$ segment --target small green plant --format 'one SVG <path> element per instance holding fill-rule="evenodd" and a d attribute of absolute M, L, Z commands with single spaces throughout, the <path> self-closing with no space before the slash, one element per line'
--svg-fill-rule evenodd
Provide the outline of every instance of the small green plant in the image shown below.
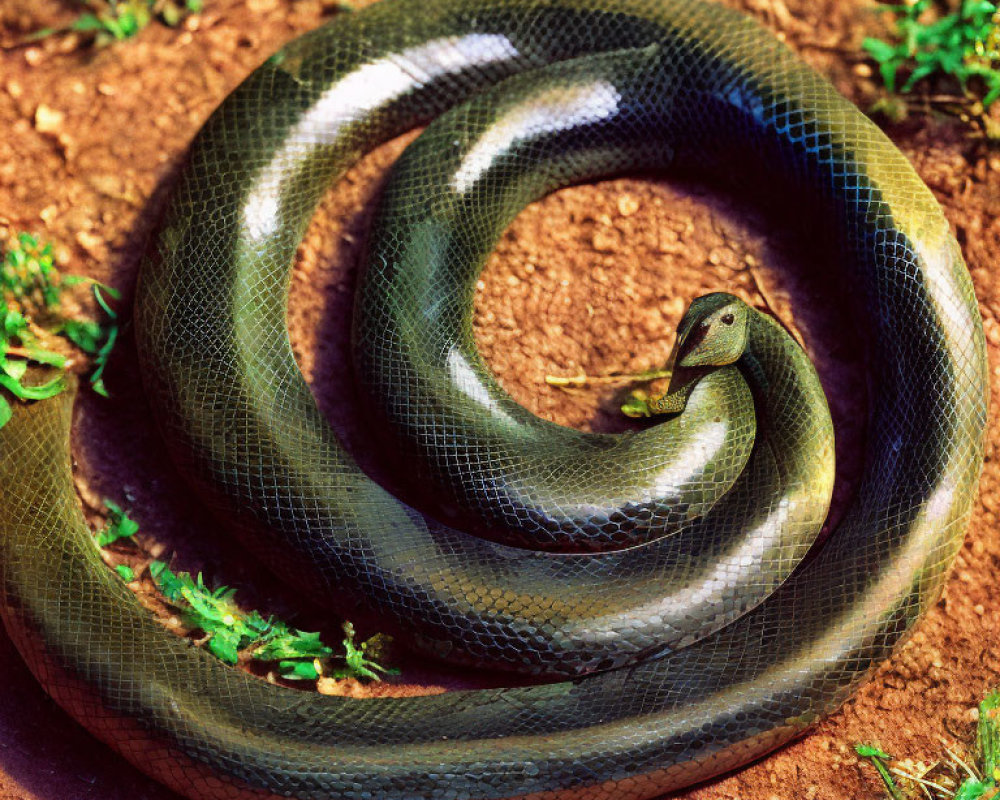
<path fill-rule="evenodd" d="M 345 621 L 342 627 L 346 637 L 341 643 L 345 650 L 344 661 L 344 666 L 339 667 L 335 666 L 330 673 L 330 677 L 337 678 L 365 678 L 376 681 L 382 680 L 378 674 L 398 674 L 400 670 L 385 667 L 376 662 L 375 658 L 381 658 L 389 638 L 382 634 L 377 634 L 356 646 L 354 642 L 355 632 L 352 623 Z"/>
<path fill-rule="evenodd" d="M 1000 689 L 995 689 L 986 696 L 979 706 L 979 719 L 977 729 L 977 747 L 981 757 L 981 769 L 986 781 L 991 782 L 994 787 L 1000 787 Z M 1000 789 L 996 792 L 1000 795 Z"/>
<path fill-rule="evenodd" d="M 1000 688 L 989 693 L 979 705 L 976 745 L 979 764 L 969 763 L 949 748 L 945 748 L 946 758 L 936 762 L 897 761 L 877 746 L 857 743 L 854 748 L 858 755 L 870 762 L 877 771 L 889 798 L 893 800 L 909 800 L 917 798 L 929 798 L 933 800 L 989 800 L 1000 796 Z"/>
<path fill-rule="evenodd" d="M 59 374 L 39 384 L 28 380 L 29 365 L 33 364 L 51 367 L 63 373 L 71 367 L 71 359 L 59 350 L 57 343 L 61 336 L 92 357 L 94 368 L 90 377 L 92 388 L 101 395 L 107 396 L 103 373 L 119 333 L 117 317 L 107 298 L 118 299 L 118 291 L 85 277 L 61 274 L 55 266 L 51 244 L 41 243 L 30 234 L 21 232 L 0 259 L 0 386 L 16 398 L 23 400 L 40 400 L 65 390 L 65 374 Z M 97 302 L 107 316 L 107 323 L 65 317 L 61 309 L 64 290 L 84 284 L 90 285 Z M 12 411 L 9 400 L 0 393 L 0 428 L 9 421 Z"/>
<path fill-rule="evenodd" d="M 203 8 L 203 0 L 79 0 L 79 5 L 86 9 L 76 20 L 64 27 L 43 29 L 34 33 L 30 39 L 37 40 L 51 35 L 73 32 L 93 36 L 95 45 L 100 46 L 132 38 L 156 19 L 171 27 L 178 25 L 187 15 L 200 12 Z"/>
<path fill-rule="evenodd" d="M 0 308 L 0 385 L 16 398 L 23 400 L 39 400 L 59 394 L 65 387 L 64 377 L 60 375 L 40 384 L 27 384 L 23 382 L 30 362 L 49 365 L 62 370 L 66 363 L 65 357 L 40 346 L 25 317 L 16 309 Z M 12 416 L 12 409 L 9 400 L 0 393 L 0 427 L 6 424 Z"/>
<path fill-rule="evenodd" d="M 5 295 L 18 302 L 30 304 L 38 307 L 53 308 L 59 305 L 63 286 L 72 285 L 72 279 L 68 277 L 69 283 L 64 283 L 55 267 L 52 247 L 50 243 L 41 244 L 29 233 L 21 232 L 18 236 L 15 244 L 8 248 L 0 268 L 0 287 Z"/>
<path fill-rule="evenodd" d="M 896 784 L 887 766 L 893 757 L 876 746 L 860 743 L 855 745 L 855 751 L 860 757 L 868 759 L 876 770 L 883 783 L 889 796 L 893 800 L 905 800 L 903 793 Z"/>
<path fill-rule="evenodd" d="M 988 0 L 962 0 L 957 12 L 934 15 L 933 0 L 904 0 L 898 4 L 876 6 L 880 10 L 894 15 L 894 41 L 888 42 L 874 38 L 866 38 L 862 46 L 878 64 L 883 81 L 890 92 L 910 93 L 921 80 L 937 75 L 951 76 L 970 100 L 979 102 L 985 110 L 1000 97 L 1000 17 L 997 6 Z M 906 77 L 899 87 L 900 76 Z"/>
<path fill-rule="evenodd" d="M 106 499 L 103 503 L 107 509 L 107 521 L 105 527 L 98 532 L 97 541 L 99 547 L 105 547 L 119 540 L 132 538 L 139 530 L 138 523 L 131 519 L 123 509 L 115 503 Z"/>
<path fill-rule="evenodd" d="M 353 624 L 344 622 L 343 654 L 339 655 L 322 641 L 319 633 L 299 630 L 274 617 L 265 618 L 256 611 L 244 611 L 234 600 L 236 589 L 224 586 L 213 589 L 207 586 L 202 573 L 194 576 L 186 572 L 173 572 L 165 561 L 153 560 L 149 565 L 149 574 L 166 601 L 175 608 L 188 628 L 203 634 L 202 644 L 219 659 L 228 664 L 236 664 L 243 659 L 272 665 L 279 676 L 288 680 L 315 681 L 321 677 L 381 680 L 381 675 L 398 673 L 379 664 L 374 658 L 385 638 L 379 635 L 356 645 Z M 97 537 L 98 546 L 105 547 L 116 542 L 131 541 L 140 528 L 116 503 L 105 500 L 109 519 Z M 115 571 L 129 583 L 137 578 L 135 572 L 130 566 L 119 565 Z"/>
<path fill-rule="evenodd" d="M 110 305 L 105 294 L 114 299 L 119 299 L 119 293 L 110 287 L 94 282 L 93 291 L 95 299 L 107 317 L 107 321 L 103 324 L 88 320 L 63 320 L 59 333 L 63 334 L 79 348 L 92 357 L 93 369 L 89 378 L 92 389 L 103 397 L 110 397 L 102 378 L 112 351 L 118 339 L 120 328 L 117 314 Z"/>

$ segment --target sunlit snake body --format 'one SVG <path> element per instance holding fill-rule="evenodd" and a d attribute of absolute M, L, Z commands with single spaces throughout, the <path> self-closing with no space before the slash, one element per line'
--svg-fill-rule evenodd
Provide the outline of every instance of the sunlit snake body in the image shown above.
<path fill-rule="evenodd" d="M 70 406 L 68 398 L 21 407 L 0 434 L 3 618 L 12 638 L 47 691 L 80 721 L 152 775 L 189 797 L 285 796 L 319 798 L 649 798 L 733 768 L 780 745 L 836 706 L 886 656 L 936 595 L 965 528 L 981 466 L 987 396 L 985 347 L 969 276 L 939 206 L 902 156 L 873 124 L 757 24 L 735 13 L 691 0 L 387 0 L 303 37 L 262 66 L 221 106 L 199 136 L 140 285 L 135 326 L 151 403 L 176 458 L 209 502 L 235 519 L 270 563 L 319 595 L 341 587 L 374 589 L 370 603 L 428 650 L 463 661 L 552 674 L 596 673 L 545 685 L 364 702 L 292 692 L 234 671 L 164 632 L 100 560 L 80 513 L 66 456 Z M 507 509 L 549 550 L 582 536 L 596 555 L 537 554 L 457 533 L 401 504 L 360 473 L 329 431 L 294 363 L 284 327 L 288 269 L 305 226 L 322 192 L 363 150 L 484 91 L 427 130 L 389 183 L 377 220 L 359 303 L 381 282 L 389 292 L 379 320 L 356 325 L 361 378 L 368 390 L 405 378 L 406 393 L 378 410 L 387 423 L 449 432 L 443 454 L 418 437 L 413 455 L 428 460 L 422 474 L 435 479 L 476 450 L 454 432 L 496 425 L 486 412 L 508 408 L 471 349 L 467 310 L 440 311 L 469 291 L 440 283 L 452 265 L 472 274 L 507 220 L 530 198 L 566 182 L 648 164 L 766 178 L 788 195 L 788 208 L 812 207 L 838 248 L 868 346 L 871 404 L 865 471 L 857 494 L 822 550 L 785 580 L 779 561 L 755 567 L 774 594 L 733 622 L 732 606 L 755 606 L 761 588 L 730 574 L 731 595 L 697 629 L 656 645 L 645 634 L 674 629 L 666 619 L 631 621 L 620 657 L 602 636 L 566 646 L 562 633 L 581 628 L 580 606 L 546 618 L 534 569 L 592 558 L 605 579 L 629 557 L 652 560 L 696 526 L 653 499 L 578 513 L 593 497 L 578 491 L 556 522 L 536 501 L 562 497 L 558 482 L 535 493 L 493 468 L 489 481 L 454 490 L 459 498 L 500 498 L 487 526 L 499 527 Z M 738 488 L 733 462 L 760 464 L 760 448 L 741 456 L 741 400 L 721 400 L 723 382 L 760 386 L 743 361 L 704 377 L 688 398 L 694 417 L 719 400 L 719 421 L 729 419 L 719 474 Z M 665 494 L 701 499 L 706 520 L 732 502 L 680 473 Z M 775 457 L 780 490 L 802 492 L 813 472 Z M 445 189 L 408 217 L 407 175 Z M 455 331 L 444 350 L 420 338 L 435 314 Z M 424 392 L 442 381 L 441 363 L 454 381 L 446 407 Z M 830 475 L 817 467 L 817 498 L 824 510 Z M 396 267 L 442 260 L 410 280 Z M 535 150 L 552 156 L 552 170 L 530 166 Z M 492 142 L 489 159 L 469 160 L 483 141 Z M 587 566 L 579 569 L 566 585 L 586 587 Z M 439 303 L 415 309 L 401 304 L 414 296 Z M 506 597 L 497 581 L 523 579 Z M 605 601 L 614 611 L 624 582 Z"/>

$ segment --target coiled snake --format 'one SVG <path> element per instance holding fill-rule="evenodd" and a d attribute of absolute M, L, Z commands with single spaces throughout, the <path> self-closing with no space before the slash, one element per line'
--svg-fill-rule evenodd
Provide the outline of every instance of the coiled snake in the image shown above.
<path fill-rule="evenodd" d="M 776 747 L 837 706 L 897 642 L 935 597 L 964 530 L 981 466 L 987 390 L 982 324 L 959 248 L 930 192 L 883 134 L 770 34 L 739 14 L 690 0 L 386 0 L 301 38 L 264 64 L 217 110 L 199 135 L 140 283 L 135 326 L 148 395 L 175 457 L 209 503 L 238 519 L 248 542 L 281 572 L 319 596 L 366 589 L 373 609 L 437 656 L 568 678 L 533 686 L 361 701 L 292 692 L 234 671 L 163 631 L 99 559 L 74 494 L 67 453 L 70 397 L 21 407 L 0 434 L 2 614 L 11 637 L 46 690 L 77 719 L 149 773 L 188 797 L 433 798 L 649 798 L 738 766 Z M 816 555 L 795 569 L 825 511 L 831 485 L 829 422 L 805 359 L 773 323 L 725 294 L 699 300 L 682 324 L 666 410 L 689 406 L 677 419 L 633 437 L 588 437 L 533 421 L 499 391 L 471 346 L 468 307 L 472 282 L 493 241 L 524 202 L 559 185 L 633 167 L 671 167 L 765 179 L 787 193 L 789 208 L 812 209 L 837 249 L 868 345 L 872 407 L 863 480 L 837 529 Z M 459 479 L 446 493 L 483 514 L 485 539 L 460 533 L 402 504 L 364 476 L 330 433 L 293 361 L 285 329 L 288 269 L 321 192 L 365 149 L 440 114 L 394 170 L 375 222 L 356 324 L 359 376 L 387 429 L 428 480 Z"/>

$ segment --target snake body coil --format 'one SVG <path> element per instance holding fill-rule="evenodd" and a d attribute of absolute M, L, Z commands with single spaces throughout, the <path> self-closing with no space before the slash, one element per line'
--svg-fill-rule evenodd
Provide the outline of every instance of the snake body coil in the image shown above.
<path fill-rule="evenodd" d="M 287 691 L 234 671 L 165 633 L 100 561 L 78 507 L 66 456 L 70 406 L 67 398 L 21 407 L 0 434 L 2 613 L 8 631 L 41 683 L 70 713 L 146 771 L 189 797 L 430 798 L 649 798 L 733 768 L 780 745 L 836 706 L 891 650 L 938 592 L 967 520 L 981 465 L 986 404 L 986 346 L 967 270 L 934 197 L 883 134 L 772 36 L 741 15 L 692 0 L 386 0 L 298 39 L 256 71 L 213 115 L 195 143 L 156 247 L 142 272 L 135 325 L 150 400 L 176 459 L 211 504 L 238 520 L 253 546 L 283 573 L 322 597 L 348 586 L 438 656 L 574 677 L 554 684 L 363 702 Z M 788 193 L 789 207 L 813 207 L 836 245 L 863 317 L 873 396 L 864 479 L 838 527 L 817 555 L 786 577 L 809 544 L 798 531 L 821 523 L 833 473 L 813 458 L 828 447 L 828 420 L 803 402 L 815 393 L 806 368 L 782 371 L 776 353 L 803 360 L 766 319 L 720 295 L 703 300 L 680 335 L 675 382 L 689 407 L 679 418 L 680 449 L 647 431 L 653 454 L 614 455 L 616 445 L 518 419 L 473 352 L 463 298 L 495 236 L 525 201 L 566 182 L 642 165 L 764 176 Z M 331 434 L 295 364 L 285 330 L 288 271 L 297 245 L 322 191 L 367 148 L 455 107 L 410 147 L 380 206 L 359 303 L 374 309 L 355 326 L 364 387 L 397 391 L 378 411 L 387 423 L 419 433 L 412 448 L 429 479 L 475 474 L 454 496 L 482 507 L 489 527 L 514 527 L 513 543 L 600 551 L 539 553 L 459 533 L 398 502 L 363 474 Z M 734 325 L 744 312 L 749 354 L 720 356 L 709 325 Z M 557 438 L 579 456 L 577 481 L 536 467 Z M 712 473 L 679 467 L 715 424 L 722 425 Z M 773 552 L 752 582 L 726 561 L 749 543 Z M 646 458 L 637 500 L 602 468 Z M 734 539 L 704 520 L 732 521 L 746 513 L 753 535 Z M 763 415 L 751 453 L 745 415 L 750 395 Z M 709 549 L 723 555 L 718 580 L 706 581 Z M 681 588 L 655 585 L 681 563 Z M 763 483 L 778 488 L 778 501 L 759 500 Z M 667 589 L 685 600 L 672 617 Z M 598 467 L 585 448 L 612 454 Z"/>

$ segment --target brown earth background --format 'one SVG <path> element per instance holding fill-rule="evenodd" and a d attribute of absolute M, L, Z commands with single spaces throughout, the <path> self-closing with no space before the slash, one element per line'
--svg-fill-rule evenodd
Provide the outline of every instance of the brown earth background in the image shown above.
<path fill-rule="evenodd" d="M 845 302 L 829 279 L 836 266 L 812 246 L 808 234 L 788 232 L 794 215 L 758 211 L 718 190 L 659 179 L 625 178 L 563 190 L 529 207 L 508 231 L 480 283 L 476 304 L 477 341 L 506 388 L 533 411 L 561 423 L 599 430 L 621 430 L 614 389 L 566 392 L 545 385 L 544 376 L 638 370 L 663 364 L 675 325 L 690 298 L 706 291 L 727 289 L 772 310 L 801 333 L 827 387 L 838 433 L 838 503 L 850 495 L 864 435 L 865 389 Z M 0 235 L 27 229 L 54 243 L 61 269 L 109 282 L 131 296 L 145 239 L 162 208 L 189 140 L 219 101 L 276 47 L 335 14 L 334 4 L 311 0 L 205 0 L 205 11 L 176 30 L 153 25 L 132 42 L 95 52 L 78 49 L 72 36 L 0 51 Z M 962 748 L 972 740 L 978 699 L 1000 680 L 1000 645 L 996 640 L 1000 595 L 993 586 L 1000 558 L 996 407 L 1000 392 L 1000 299 L 993 272 L 1000 258 L 1000 152 L 952 118 L 920 116 L 887 128 L 936 194 L 958 234 L 975 283 L 990 347 L 993 401 L 984 475 L 970 530 L 943 597 L 907 644 L 854 699 L 807 737 L 738 773 L 678 796 L 696 800 L 752 800 L 883 797 L 873 771 L 853 755 L 855 741 L 876 742 L 889 752 L 932 761 L 942 755 L 941 737 Z M 105 496 L 131 507 L 145 530 L 145 543 L 157 553 L 178 552 L 177 563 L 239 587 L 274 610 L 286 610 L 296 599 L 280 588 L 244 589 L 261 578 L 253 565 L 235 564 L 217 530 L 173 472 L 149 423 L 128 335 L 108 368 L 109 402 L 83 391 L 73 442 L 83 505 L 95 516 Z M 346 338 L 355 261 L 379 178 L 404 141 L 378 149 L 330 193 L 303 244 L 293 279 L 290 325 L 295 352 L 325 411 L 366 466 L 381 473 L 350 388 Z M 85 733 L 41 692 L 4 636 L 0 636 L 0 800 L 166 800 L 174 797 Z M 884 21 L 858 0 L 726 0 L 763 21 L 864 109 L 881 96 L 859 47 L 863 36 L 882 33 Z M 11 45 L 27 32 L 73 19 L 67 4 L 52 0 L 4 0 L 0 5 L 0 45 Z M 456 686 L 481 679 L 411 667 L 400 657 L 406 681 Z"/>

